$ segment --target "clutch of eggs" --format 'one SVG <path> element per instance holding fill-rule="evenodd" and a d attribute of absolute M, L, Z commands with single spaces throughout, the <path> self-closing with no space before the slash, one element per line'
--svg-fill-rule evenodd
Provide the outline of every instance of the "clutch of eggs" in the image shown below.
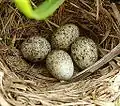
<path fill-rule="evenodd" d="M 73 76 L 74 68 L 73 61 L 75 62 L 79 68 L 84 69 L 95 63 L 97 61 L 98 57 L 97 47 L 93 40 L 89 38 L 83 37 L 79 37 L 80 31 L 79 33 L 79 29 L 76 25 L 72 24 L 68 24 L 61 26 L 52 36 L 51 41 L 51 45 L 50 44 L 46 39 L 39 36 L 29 38 L 24 41 L 21 46 L 21 51 L 24 57 L 28 60 L 33 62 L 37 62 L 42 60 L 46 58 L 46 66 L 47 68 L 53 76 L 59 80 L 68 80 Z M 67 50 L 70 48 L 71 50 L 71 56 L 66 52 L 63 50 Z M 51 52 L 51 46 L 53 50 Z M 72 59 L 73 57 L 73 60 Z"/>

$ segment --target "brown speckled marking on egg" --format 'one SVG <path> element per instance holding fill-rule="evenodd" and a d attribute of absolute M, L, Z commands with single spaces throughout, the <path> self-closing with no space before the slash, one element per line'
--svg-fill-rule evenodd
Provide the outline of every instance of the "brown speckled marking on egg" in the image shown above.
<path fill-rule="evenodd" d="M 52 48 L 57 49 L 61 49 L 68 50 L 70 45 L 71 45 L 76 38 L 79 37 L 79 29 L 76 25 L 72 24 L 67 24 L 65 25 L 60 27 L 53 36 L 52 35 L 51 42 Z"/>
<path fill-rule="evenodd" d="M 50 52 L 46 59 L 46 65 L 51 74 L 56 78 L 60 80 L 68 80 L 72 77 L 74 70 L 74 68 L 72 60 L 68 53 L 64 52 L 66 51 L 60 50 L 55 50 L 51 52 Z"/>
<path fill-rule="evenodd" d="M 33 36 L 35 37 L 31 37 L 24 41 L 21 46 L 21 51 L 23 55 L 26 59 L 31 61 L 34 62 L 40 61 L 44 59 L 51 50 L 51 48 L 50 44 L 46 39 L 39 36 Z"/>
<path fill-rule="evenodd" d="M 98 57 L 97 47 L 93 40 L 89 38 L 84 37 L 80 37 L 72 44 L 71 49 L 71 54 L 73 58 L 73 59 L 76 63 L 81 69 L 84 69 L 88 67 L 97 61 Z"/>

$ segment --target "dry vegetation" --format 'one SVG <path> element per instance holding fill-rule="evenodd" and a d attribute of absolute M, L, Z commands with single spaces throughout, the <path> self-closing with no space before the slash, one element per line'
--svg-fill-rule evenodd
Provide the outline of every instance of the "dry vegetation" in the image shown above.
<path fill-rule="evenodd" d="M 19 12 L 15 7 L 11 0 L 0 0 L 0 106 L 61 106 L 120 106 L 119 98 L 120 92 L 120 59 L 119 55 L 120 51 L 120 43 L 119 45 L 120 37 L 120 5 L 115 4 L 108 1 L 110 0 L 67 0 L 56 12 L 52 17 L 45 21 L 40 21 L 30 20 L 25 17 L 21 14 Z M 82 77 L 77 77 L 77 81 L 65 82 L 59 82 L 55 79 L 50 76 L 43 64 L 39 65 L 40 63 L 36 65 L 31 63 L 26 62 L 22 57 L 20 51 L 19 53 L 19 48 L 22 40 L 28 37 L 33 36 L 40 35 L 45 37 L 49 40 L 51 36 L 58 27 L 66 23 L 74 23 L 79 26 L 81 32 L 81 36 L 87 36 L 91 38 L 98 44 L 99 50 L 99 61 L 95 64 L 77 75 L 78 76 L 82 73 Z M 88 77 L 84 77 L 85 74 L 89 75 L 90 71 L 92 74 Z"/>

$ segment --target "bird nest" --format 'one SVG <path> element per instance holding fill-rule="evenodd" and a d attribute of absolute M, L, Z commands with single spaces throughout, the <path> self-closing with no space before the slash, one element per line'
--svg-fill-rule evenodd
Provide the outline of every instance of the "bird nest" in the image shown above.
<path fill-rule="evenodd" d="M 11 1 L 7 0 L 0 0 L 0 105 L 3 106 L 120 106 L 119 100 L 120 90 L 120 56 L 119 58 L 120 50 L 120 43 L 119 45 L 120 37 L 120 5 L 118 4 L 112 3 L 108 0 L 66 0 L 64 4 L 54 13 L 52 17 L 45 21 L 37 21 L 28 19 L 21 14 L 19 12 Z M 98 44 L 99 54 L 99 59 L 96 63 L 84 70 L 80 72 L 75 67 L 76 73 L 73 78 L 70 82 L 58 81 L 49 74 L 46 70 L 44 63 L 45 62 L 36 64 L 30 63 L 24 60 L 19 50 L 22 41 L 28 37 L 37 35 L 45 37 L 47 40 L 59 26 L 66 24 L 67 23 L 73 23 L 80 27 L 80 36 L 86 36 L 94 40 Z M 35 4 L 40 3 L 38 0 Z"/>

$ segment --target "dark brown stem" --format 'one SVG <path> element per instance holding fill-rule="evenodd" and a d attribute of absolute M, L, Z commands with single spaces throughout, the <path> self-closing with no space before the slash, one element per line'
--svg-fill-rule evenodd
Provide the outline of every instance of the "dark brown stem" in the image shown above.
<path fill-rule="evenodd" d="M 80 72 L 74 76 L 73 77 L 71 80 L 72 82 L 75 81 L 81 80 L 84 79 L 97 70 L 111 60 L 115 57 L 120 54 L 120 42 L 118 45 L 107 54 L 102 58 L 96 62 L 96 63 L 84 70 Z"/>

